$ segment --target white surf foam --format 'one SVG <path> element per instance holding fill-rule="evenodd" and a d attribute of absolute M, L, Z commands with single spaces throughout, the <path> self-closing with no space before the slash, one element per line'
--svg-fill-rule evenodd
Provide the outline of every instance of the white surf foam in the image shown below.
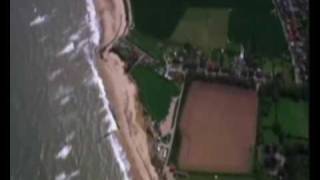
<path fill-rule="evenodd" d="M 70 153 L 72 149 L 72 146 L 70 145 L 65 145 L 58 153 L 56 156 L 56 159 L 63 159 L 67 158 L 67 157 Z"/>
<path fill-rule="evenodd" d="M 102 101 L 104 109 L 105 107 L 109 112 L 111 111 L 109 107 L 109 102 L 106 97 L 106 92 L 104 88 L 103 82 L 101 78 L 98 74 L 98 72 L 95 66 L 93 56 L 90 56 L 90 54 L 92 54 L 89 50 L 89 45 L 85 46 L 84 50 L 86 57 L 87 61 L 89 64 L 93 74 L 92 75 L 92 82 L 90 83 L 97 85 L 97 86 L 99 90 L 99 97 Z M 110 126 L 108 130 L 108 132 L 110 132 L 118 130 L 115 120 L 113 116 L 109 116 L 111 117 L 105 117 L 104 121 L 109 122 L 110 122 Z"/>
<path fill-rule="evenodd" d="M 72 87 L 68 86 L 66 86 L 60 85 L 54 96 L 54 98 L 55 100 L 67 95 L 71 93 L 74 89 Z"/>
<path fill-rule="evenodd" d="M 131 179 L 128 176 L 127 172 L 130 170 L 130 165 L 128 160 L 126 156 L 126 154 L 119 142 L 116 136 L 113 135 L 115 134 L 111 134 L 109 137 L 109 139 L 114 148 L 114 152 L 117 158 L 117 160 L 120 166 L 120 169 L 124 171 L 124 179 Z"/>
<path fill-rule="evenodd" d="M 44 15 L 42 16 L 38 15 L 35 19 L 30 22 L 29 24 L 31 27 L 37 25 L 39 25 L 47 21 L 49 16 L 48 15 Z"/>
<path fill-rule="evenodd" d="M 75 136 L 75 132 L 70 132 L 72 133 L 68 134 L 65 140 L 68 144 Z"/>
<path fill-rule="evenodd" d="M 98 86 L 99 90 L 99 98 L 102 100 L 103 106 L 107 111 L 109 113 L 103 118 L 104 122 L 109 123 L 109 127 L 108 132 L 110 132 L 118 130 L 115 120 L 111 112 L 109 102 L 107 98 L 105 89 L 101 78 L 99 75 L 94 62 L 95 55 L 93 49 L 90 52 L 89 45 L 90 44 L 86 44 L 84 48 L 84 52 L 87 60 L 93 73 L 92 80 L 91 82 Z M 87 6 L 87 11 L 88 13 L 86 17 L 85 17 L 90 29 L 91 33 L 90 41 L 94 44 L 95 47 L 99 46 L 100 38 L 100 28 L 97 17 L 93 0 L 86 0 Z M 129 168 L 130 170 L 130 165 L 125 153 L 117 138 L 113 133 L 108 138 L 112 146 L 113 151 L 117 162 L 123 174 L 123 179 L 127 180 L 131 179 L 128 174 Z"/>
<path fill-rule="evenodd" d="M 46 35 L 42 36 L 39 40 L 40 43 L 42 43 L 48 39 L 48 37 L 49 36 Z"/>
<path fill-rule="evenodd" d="M 93 0 L 86 0 L 87 6 L 86 6 L 88 14 L 88 18 L 90 30 L 91 30 L 92 34 L 91 38 L 90 38 L 93 43 L 97 46 L 99 45 L 100 35 L 100 30 L 99 32 L 100 27 L 98 22 L 97 19 L 98 18 L 96 14 L 95 7 Z"/>
<path fill-rule="evenodd" d="M 78 170 L 76 170 L 72 172 L 71 171 L 70 175 L 68 175 L 64 172 L 62 172 L 55 177 L 55 180 L 70 180 L 75 177 L 79 175 L 80 173 L 80 171 Z"/>
<path fill-rule="evenodd" d="M 70 96 L 68 96 L 64 97 L 60 102 L 60 105 L 63 106 L 70 101 Z"/>
<path fill-rule="evenodd" d="M 81 26 L 79 29 L 79 30 L 74 33 L 70 35 L 69 40 L 70 41 L 75 41 L 79 40 L 81 35 L 88 26 L 85 24 L 86 25 L 80 24 Z"/>
<path fill-rule="evenodd" d="M 75 41 L 79 39 L 80 37 L 81 31 L 80 33 L 79 31 L 75 33 L 70 36 L 69 39 L 71 41 Z"/>
<path fill-rule="evenodd" d="M 104 117 L 103 121 L 107 123 L 109 123 L 109 127 L 108 132 L 110 132 L 118 130 L 115 120 L 112 114 L 110 109 L 109 102 L 106 97 L 107 97 L 106 94 L 101 77 L 99 76 L 96 67 L 95 69 L 94 59 L 91 58 L 89 54 L 89 48 L 87 45 L 84 49 L 87 57 L 88 63 L 89 63 L 93 73 L 92 82 L 93 83 L 97 85 L 99 89 L 99 96 L 103 102 L 103 106 L 109 113 Z M 111 134 L 109 139 L 114 153 L 117 161 L 123 174 L 125 180 L 126 180 L 130 179 L 128 175 L 128 171 L 130 167 L 128 160 L 126 157 L 126 155 L 117 139 L 117 138 L 112 135 Z"/>
<path fill-rule="evenodd" d="M 85 40 L 82 40 L 79 42 L 78 43 L 76 46 L 76 50 L 70 55 L 70 60 L 72 60 L 76 58 L 79 54 L 79 52 L 81 52 L 86 44 L 88 44 L 88 39 L 83 39 Z"/>
<path fill-rule="evenodd" d="M 71 31 L 71 27 L 67 27 L 62 33 L 65 35 Z"/>
<path fill-rule="evenodd" d="M 72 41 L 68 43 L 62 50 L 57 53 L 57 56 L 61 56 L 65 54 L 67 54 L 74 50 L 75 48 L 73 41 Z"/>
<path fill-rule="evenodd" d="M 54 71 L 49 75 L 49 78 L 48 76 L 49 81 L 53 81 L 56 77 L 62 73 L 62 69 L 58 69 Z"/>
<path fill-rule="evenodd" d="M 63 172 L 59 174 L 55 177 L 55 180 L 65 180 L 67 177 L 65 173 L 66 172 Z"/>
<path fill-rule="evenodd" d="M 80 173 L 80 171 L 78 170 L 74 171 L 73 171 L 68 178 L 68 179 L 72 179 L 74 177 L 78 176 Z"/>

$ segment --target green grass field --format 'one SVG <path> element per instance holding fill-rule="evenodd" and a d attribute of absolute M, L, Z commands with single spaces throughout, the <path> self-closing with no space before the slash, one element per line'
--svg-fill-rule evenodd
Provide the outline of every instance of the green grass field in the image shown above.
<path fill-rule="evenodd" d="M 162 45 L 161 40 L 158 39 L 154 37 L 141 33 L 137 31 L 132 31 L 128 39 L 141 49 L 157 60 L 162 61 L 163 59 L 164 48 Z"/>
<path fill-rule="evenodd" d="M 206 8 L 238 8 L 245 9 L 249 12 L 263 11 L 267 11 L 273 8 L 271 1 L 261 0 L 223 0 L 225 1 L 217 0 L 156 0 L 135 0 L 131 2 L 133 11 L 133 16 L 136 27 L 140 32 L 156 37 L 163 39 L 169 38 L 179 22 L 185 12 L 187 8 L 193 7 Z"/>
<path fill-rule="evenodd" d="M 223 55 L 223 66 L 222 67 L 227 69 L 231 69 L 233 61 L 234 61 L 234 57 L 228 56 L 225 52 Z"/>
<path fill-rule="evenodd" d="M 218 180 L 256 180 L 256 178 L 252 175 L 236 175 L 228 174 L 210 173 L 194 172 L 190 172 L 188 173 L 189 177 L 187 178 L 178 178 L 178 180 L 212 180 L 216 180 L 215 178 L 215 174 L 218 178 Z"/>
<path fill-rule="evenodd" d="M 162 1 L 156 0 L 135 0 L 131 2 L 132 6 L 134 22 L 135 24 L 135 28 L 140 32 L 144 34 L 158 38 L 162 40 L 169 38 L 170 34 L 172 33 L 184 12 L 185 10 L 185 5 L 184 0 L 160 0 Z"/>
<path fill-rule="evenodd" d="M 265 72 L 272 74 L 272 64 L 274 67 L 274 72 L 275 74 L 278 73 L 290 70 L 292 67 L 291 62 L 286 61 L 280 58 L 271 58 L 273 59 L 267 58 L 262 58 L 257 60 L 257 61 L 261 61 L 262 69 Z"/>
<path fill-rule="evenodd" d="M 263 72 L 265 72 L 271 75 L 273 73 L 275 74 L 280 73 L 283 75 L 284 81 L 283 85 L 287 87 L 294 85 L 294 83 L 293 68 L 291 62 L 285 60 L 281 58 L 268 58 L 264 57 L 260 59 L 257 59 L 257 63 L 258 61 Z M 272 72 L 273 70 L 274 72 Z"/>
<path fill-rule="evenodd" d="M 297 102 L 287 98 L 281 98 L 277 104 L 277 106 L 275 106 L 275 104 L 272 105 L 269 113 L 267 116 L 262 118 L 262 123 L 263 127 L 272 127 L 272 126 L 275 121 L 275 117 L 276 109 L 277 107 L 278 116 L 278 120 L 281 126 L 285 133 L 295 137 L 299 137 L 308 138 L 309 130 L 308 132 L 309 126 L 309 119 L 308 115 L 309 111 L 308 107 L 308 103 L 303 101 Z"/>
<path fill-rule="evenodd" d="M 214 175 L 191 175 L 187 178 L 178 178 L 178 180 L 217 180 L 214 177 Z M 218 180 L 255 180 L 255 178 L 254 177 L 246 176 L 248 177 L 240 176 L 218 176 Z"/>
<path fill-rule="evenodd" d="M 171 100 L 172 97 L 178 95 L 180 89 L 174 83 L 169 81 L 165 79 L 149 68 L 141 67 L 136 67 L 132 72 L 133 77 L 137 83 L 139 90 L 140 96 L 142 99 L 144 105 L 154 120 L 159 121 L 163 120 L 165 117 L 167 115 Z"/>
<path fill-rule="evenodd" d="M 266 144 L 279 144 L 279 139 L 277 135 L 270 129 L 263 129 L 263 135 L 262 133 L 263 139 L 263 143 Z"/>
<path fill-rule="evenodd" d="M 279 18 L 271 13 L 271 9 L 267 9 L 259 10 L 258 8 L 254 10 L 250 10 L 246 8 L 234 8 L 230 14 L 229 28 L 228 35 L 231 41 L 244 44 L 246 50 L 250 49 L 251 52 L 256 55 L 268 57 L 278 57 L 282 53 L 287 50 L 287 44 L 283 32 Z"/>
<path fill-rule="evenodd" d="M 175 30 L 171 36 L 171 40 L 175 42 L 182 43 L 189 43 L 195 46 L 199 47 L 209 54 L 212 49 L 217 48 L 223 48 L 226 46 L 228 27 L 229 9 L 204 8 L 189 8 L 187 10 L 177 26 Z"/>
<path fill-rule="evenodd" d="M 171 37 L 178 37 L 173 39 L 183 40 L 187 39 L 197 43 L 193 44 L 202 47 L 212 47 L 224 46 L 226 36 L 234 42 L 243 44 L 245 48 L 257 55 L 272 57 L 276 57 L 284 51 L 287 51 L 287 45 L 279 19 L 272 11 L 274 8 L 271 0 L 243 0 L 239 1 L 235 0 L 164 0 L 160 1 L 154 0 L 136 0 L 132 2 L 134 22 L 138 31 L 146 35 L 154 37 L 165 41 Z M 231 13 L 228 9 L 232 9 Z"/>

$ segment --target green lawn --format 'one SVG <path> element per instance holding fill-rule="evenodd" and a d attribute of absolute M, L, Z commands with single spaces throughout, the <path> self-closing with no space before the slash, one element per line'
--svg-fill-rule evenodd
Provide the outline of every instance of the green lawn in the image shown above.
<path fill-rule="evenodd" d="M 195 46 L 199 47 L 209 54 L 212 49 L 217 48 L 223 48 L 226 46 L 228 27 L 229 9 L 205 8 L 188 8 L 171 36 L 171 40 L 175 42 L 181 43 L 185 43 L 187 42 Z"/>
<path fill-rule="evenodd" d="M 191 7 L 210 8 L 238 8 L 245 9 L 249 12 L 258 11 L 258 12 L 266 9 L 268 10 L 272 8 L 271 0 L 240 0 L 242 1 L 235 0 L 223 0 L 225 1 L 217 0 L 157 0 L 135 0 L 131 2 L 132 6 L 134 22 L 135 22 L 135 27 L 141 32 L 162 39 L 168 39 L 176 27 L 184 13 L 187 9 Z"/>
<path fill-rule="evenodd" d="M 165 48 L 164 48 L 162 43 L 161 40 L 151 36 L 141 33 L 137 31 L 132 31 L 128 39 L 145 52 L 157 60 L 162 61 L 163 59 L 163 55 Z"/>
<path fill-rule="evenodd" d="M 277 108 L 278 116 L 278 120 L 284 132 L 292 136 L 299 137 L 308 138 L 309 130 L 309 120 L 308 115 L 309 111 L 308 107 L 308 103 L 304 101 L 296 102 L 290 99 L 286 98 L 281 98 L 277 104 L 277 107 L 276 107 L 274 103 L 271 107 L 270 111 L 267 116 L 262 118 L 263 127 L 272 127 L 273 123 L 275 122 L 275 118 L 276 108 Z"/>
<path fill-rule="evenodd" d="M 308 145 L 309 143 L 309 141 L 304 139 L 290 138 L 285 138 L 285 143 L 283 143 L 287 146 L 298 145 L 296 144 Z"/>
<path fill-rule="evenodd" d="M 232 64 L 234 60 L 234 57 L 228 56 L 225 52 L 223 55 L 223 66 L 222 67 L 227 69 L 231 69 L 232 68 Z"/>
<path fill-rule="evenodd" d="M 287 45 L 280 22 L 279 18 L 271 12 L 274 8 L 271 0 L 226 0 L 224 1 L 218 0 L 135 0 L 132 3 L 135 28 L 141 33 L 164 40 L 175 37 L 171 39 L 192 41 L 192 44 L 208 49 L 208 48 L 225 46 L 225 41 L 227 37 L 234 42 L 243 44 L 246 50 L 248 49 L 256 55 L 275 57 L 287 50 Z"/>
<path fill-rule="evenodd" d="M 183 0 L 135 0 L 131 1 L 133 13 L 133 17 L 136 29 L 142 33 L 148 35 L 158 38 L 163 40 L 169 38 L 171 34 L 174 30 L 185 10 L 185 1 Z"/>
<path fill-rule="evenodd" d="M 263 132 L 263 143 L 266 144 L 279 144 L 279 139 L 277 135 L 270 129 L 264 129 Z"/>
<path fill-rule="evenodd" d="M 188 178 L 178 178 L 178 180 L 216 180 L 214 177 L 214 174 L 203 174 L 199 173 L 195 174 L 194 173 L 190 173 Z M 218 179 L 217 180 L 254 180 L 256 179 L 252 176 L 248 176 L 235 175 L 218 175 Z"/>
<path fill-rule="evenodd" d="M 269 58 L 263 57 L 265 58 L 257 59 L 258 64 L 259 63 L 262 70 L 262 71 L 267 73 L 271 75 L 273 73 L 275 74 L 280 73 L 283 75 L 284 81 L 283 85 L 286 87 L 290 87 L 290 86 L 294 85 L 293 67 L 292 66 L 291 62 L 281 58 Z M 274 72 L 271 71 L 274 70 Z"/>
<path fill-rule="evenodd" d="M 274 66 L 274 72 L 275 74 L 278 73 L 290 70 L 292 67 L 291 62 L 286 61 L 280 58 L 271 58 L 273 59 L 267 58 L 262 58 L 257 60 L 257 61 L 261 61 L 262 69 L 265 72 L 272 74 L 272 66 Z"/>
<path fill-rule="evenodd" d="M 244 44 L 246 50 L 250 49 L 253 54 L 268 57 L 276 57 L 280 56 L 283 52 L 287 50 L 287 43 L 285 39 L 280 21 L 278 17 L 271 14 L 271 9 L 252 9 L 252 10 L 245 8 L 234 8 L 230 14 L 229 27 L 228 36 L 230 40 L 239 43 Z"/>
<path fill-rule="evenodd" d="M 180 89 L 174 83 L 165 79 L 149 68 L 141 67 L 136 67 L 132 72 L 132 74 L 137 83 L 139 90 L 140 96 L 142 99 L 144 105 L 154 120 L 159 121 L 163 120 L 168 113 L 168 109 L 170 105 L 171 99 L 174 96 L 178 95 Z"/>

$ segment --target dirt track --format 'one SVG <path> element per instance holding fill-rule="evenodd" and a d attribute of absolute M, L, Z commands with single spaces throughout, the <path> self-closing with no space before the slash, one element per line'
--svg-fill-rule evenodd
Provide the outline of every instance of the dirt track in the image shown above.
<path fill-rule="evenodd" d="M 257 97 L 255 92 L 225 85 L 214 84 L 210 84 L 202 82 L 194 82 L 190 87 L 186 103 L 184 107 L 180 126 L 182 134 L 182 142 L 179 157 L 179 166 L 185 170 L 216 172 L 237 173 L 245 173 L 250 171 L 252 154 L 255 141 L 256 133 Z"/>

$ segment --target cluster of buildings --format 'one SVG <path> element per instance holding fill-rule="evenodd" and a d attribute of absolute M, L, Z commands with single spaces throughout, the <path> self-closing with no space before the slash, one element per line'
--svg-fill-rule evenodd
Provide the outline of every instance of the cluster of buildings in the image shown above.
<path fill-rule="evenodd" d="M 167 79 L 172 80 L 176 80 L 178 81 L 182 79 L 187 72 L 192 72 L 199 73 L 207 75 L 227 75 L 231 72 L 227 69 L 223 69 L 217 61 L 212 61 L 199 49 L 191 47 L 184 47 L 182 48 L 176 47 L 168 49 L 168 52 L 164 54 L 164 59 L 166 64 L 164 69 L 162 73 Z"/>
<path fill-rule="evenodd" d="M 253 80 L 255 83 L 257 88 L 259 88 L 260 84 L 265 83 L 267 79 L 266 75 L 260 70 L 262 69 L 249 67 L 246 61 L 247 57 L 246 58 L 244 54 L 244 50 L 242 47 L 240 54 L 234 57 L 233 58 L 231 65 L 229 68 L 224 67 L 219 60 L 212 60 L 205 55 L 201 50 L 192 47 L 186 48 L 187 47 L 181 48 L 175 48 L 169 49 L 167 53 L 165 53 L 164 58 L 166 64 L 164 68 L 158 71 L 159 74 L 162 75 L 169 80 L 182 81 L 184 78 L 187 72 L 199 73 L 208 77 L 231 77 L 242 80 Z M 222 48 L 221 53 L 222 54 L 224 53 Z"/>
<path fill-rule="evenodd" d="M 272 145 L 266 145 L 263 150 L 264 157 L 263 158 L 263 163 L 264 167 L 267 171 L 268 174 L 275 177 L 276 176 L 280 177 L 278 178 L 281 179 L 282 179 L 283 175 L 283 170 L 286 160 L 285 156 L 281 153 L 277 147 L 278 146 Z"/>
<path fill-rule="evenodd" d="M 117 42 L 113 48 L 111 50 L 121 57 L 121 59 L 126 60 L 126 71 L 130 71 L 133 67 L 139 64 L 139 66 L 148 66 L 152 65 L 159 64 L 159 61 L 156 60 L 142 50 L 134 44 L 125 39 L 121 39 L 121 40 Z"/>
<path fill-rule="evenodd" d="M 276 0 L 275 2 L 277 7 L 279 11 L 280 18 L 282 19 L 282 24 L 286 34 L 289 45 L 289 49 L 292 55 L 294 68 L 297 70 L 296 72 L 299 79 L 303 81 L 308 79 L 308 66 L 309 62 L 308 55 L 308 45 L 309 41 L 308 26 L 309 0 Z"/>
<path fill-rule="evenodd" d="M 233 77 L 238 79 L 247 80 L 254 80 L 258 88 L 261 83 L 265 83 L 268 78 L 267 74 L 264 73 L 258 68 L 249 67 L 246 61 L 249 58 L 244 55 L 244 48 L 242 47 L 239 55 L 234 56 L 231 65 L 227 67 L 224 66 L 222 57 L 224 53 L 224 49 L 221 49 L 221 57 L 217 59 L 211 59 L 201 50 L 190 45 L 184 45 L 183 47 L 179 46 L 172 46 L 168 48 L 166 53 L 163 54 L 163 58 L 166 66 L 159 66 L 155 70 L 162 76 L 169 80 L 173 80 L 179 83 L 183 82 L 187 72 L 190 72 L 204 75 L 208 77 Z M 122 59 L 126 59 L 127 71 L 129 71 L 135 66 L 139 63 L 139 66 L 152 66 L 156 67 L 161 61 L 154 59 L 133 44 L 125 40 L 121 40 L 113 49 L 118 55 L 123 56 Z"/>

